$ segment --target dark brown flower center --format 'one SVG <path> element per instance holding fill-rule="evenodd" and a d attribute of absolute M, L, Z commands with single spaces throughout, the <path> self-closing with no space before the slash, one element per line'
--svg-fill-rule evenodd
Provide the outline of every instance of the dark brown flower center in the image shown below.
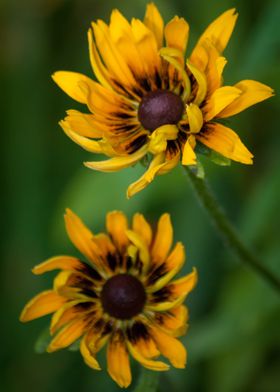
<path fill-rule="evenodd" d="M 148 130 L 153 131 L 157 128 L 163 125 L 170 124 L 177 124 L 181 120 L 184 109 L 184 105 L 182 100 L 179 96 L 174 93 L 170 91 L 159 90 L 154 92 L 151 92 L 144 96 L 140 104 L 138 112 L 138 118 L 144 128 Z"/>
<path fill-rule="evenodd" d="M 120 274 L 114 276 L 107 281 L 104 286 L 101 293 L 101 300 L 104 310 L 111 316 L 122 320 L 131 318 L 141 312 L 144 306 L 146 300 L 146 296 L 144 288 L 141 282 L 136 278 L 130 275 L 126 274 Z"/>

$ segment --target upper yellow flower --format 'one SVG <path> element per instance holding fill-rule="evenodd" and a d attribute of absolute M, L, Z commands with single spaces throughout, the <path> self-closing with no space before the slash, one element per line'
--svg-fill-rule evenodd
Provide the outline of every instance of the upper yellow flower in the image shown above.
<path fill-rule="evenodd" d="M 67 347 L 81 337 L 80 350 L 86 364 L 96 370 L 101 370 L 95 355 L 107 344 L 107 365 L 110 376 L 122 387 L 127 387 L 131 382 L 131 375 L 129 359 L 129 353 L 146 368 L 157 371 L 167 371 L 170 365 L 155 359 L 161 354 L 165 357 L 177 368 L 184 368 L 186 363 L 186 350 L 177 337 L 182 336 L 187 329 L 188 311 L 183 302 L 197 282 L 196 270 L 181 278 L 171 281 L 184 265 L 185 254 L 183 244 L 177 243 L 171 251 L 173 239 L 173 231 L 169 215 L 164 213 L 159 220 L 157 229 L 154 235 L 149 224 L 141 214 L 134 214 L 131 228 L 124 214 L 116 211 L 107 214 L 106 224 L 108 233 L 93 234 L 74 213 L 68 210 L 65 216 L 66 229 L 71 240 L 87 260 L 89 264 L 75 257 L 61 256 L 54 257 L 36 266 L 33 270 L 34 274 L 40 274 L 57 269 L 63 270 L 55 277 L 53 288 L 37 295 L 26 305 L 21 315 L 21 321 L 26 322 L 53 313 L 50 328 L 50 332 L 53 337 L 47 351 L 52 352 Z"/>
<path fill-rule="evenodd" d="M 154 4 L 148 4 L 144 22 L 133 18 L 130 24 L 117 9 L 112 12 L 109 25 L 100 20 L 93 24 L 88 33 L 90 57 L 92 68 L 98 82 L 78 73 L 62 71 L 56 72 L 53 76 L 54 81 L 72 98 L 88 107 L 90 115 L 74 110 L 69 110 L 66 117 L 60 124 L 67 135 L 75 142 L 88 151 L 107 155 L 110 159 L 102 161 L 84 163 L 89 168 L 105 172 L 115 171 L 131 166 L 146 156 L 152 157 L 149 166 L 142 177 L 128 187 L 128 198 L 146 187 L 156 175 L 168 172 L 181 161 L 183 165 L 197 165 L 196 150 L 197 143 L 201 143 L 227 158 L 246 164 L 251 164 L 253 156 L 247 149 L 233 130 L 216 121 L 236 114 L 251 106 L 272 96 L 274 91 L 269 87 L 254 80 L 244 80 L 233 86 L 223 86 L 222 74 L 226 61 L 222 54 L 231 36 L 237 17 L 234 9 L 229 9 L 208 26 L 185 62 L 189 31 L 189 25 L 184 19 L 176 16 L 165 25 L 159 12 Z"/>

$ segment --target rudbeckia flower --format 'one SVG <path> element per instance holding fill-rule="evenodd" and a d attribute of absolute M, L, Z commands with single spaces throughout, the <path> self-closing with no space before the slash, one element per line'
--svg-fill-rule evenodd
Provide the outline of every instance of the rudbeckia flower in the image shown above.
<path fill-rule="evenodd" d="M 104 154 L 110 158 L 104 161 L 86 162 L 85 166 L 98 171 L 113 172 L 133 165 L 144 158 L 150 164 L 142 177 L 129 186 L 127 194 L 130 197 L 144 188 L 153 180 L 156 175 L 167 173 L 180 162 L 184 165 L 197 165 L 197 144 L 203 145 L 226 158 L 246 164 L 252 164 L 253 155 L 249 152 L 235 132 L 223 124 L 219 120 L 232 116 L 255 104 L 272 96 L 273 92 L 271 88 L 254 80 L 243 80 L 232 86 L 223 86 L 222 73 L 227 61 L 222 54 L 231 36 L 237 17 L 234 9 L 228 10 L 211 23 L 201 36 L 193 50 L 186 56 L 189 33 L 189 25 L 184 19 L 176 16 L 164 26 L 162 17 L 154 4 L 148 4 L 144 20 L 134 19 L 129 23 L 117 9 L 113 11 L 108 25 L 101 20 L 93 23 L 88 33 L 90 58 L 93 71 L 97 81 L 79 73 L 62 71 L 54 73 L 53 79 L 70 97 L 87 106 L 90 113 L 82 113 L 76 110 L 69 110 L 66 117 L 60 124 L 64 131 L 73 141 L 92 153 Z"/>
<path fill-rule="evenodd" d="M 107 344 L 107 368 L 112 379 L 122 387 L 127 387 L 131 382 L 131 375 L 129 354 L 144 367 L 157 371 L 167 371 L 170 365 L 156 358 L 162 355 L 168 359 L 175 368 L 184 368 L 186 363 L 186 349 L 177 338 L 187 331 L 188 311 L 183 302 L 197 282 L 197 274 L 195 269 L 187 275 L 176 280 L 172 280 L 183 266 L 185 256 L 183 244 L 177 243 L 171 251 L 173 231 L 169 215 L 164 213 L 158 221 L 157 229 L 154 235 L 149 224 L 141 214 L 134 214 L 130 229 L 126 216 L 121 212 L 115 211 L 107 214 L 106 225 L 108 234 L 93 234 L 73 212 L 68 209 L 65 217 L 66 229 L 71 241 L 83 255 L 87 262 L 71 256 L 57 256 L 37 265 L 32 271 L 36 275 L 57 269 L 61 270 L 54 280 L 53 288 L 37 295 L 26 305 L 21 315 L 21 321 L 26 322 L 53 313 L 50 325 L 50 332 L 53 337 L 47 351 L 52 352 L 69 346 L 80 338 L 80 350 L 86 364 L 97 371 L 101 369 L 95 355 Z"/>

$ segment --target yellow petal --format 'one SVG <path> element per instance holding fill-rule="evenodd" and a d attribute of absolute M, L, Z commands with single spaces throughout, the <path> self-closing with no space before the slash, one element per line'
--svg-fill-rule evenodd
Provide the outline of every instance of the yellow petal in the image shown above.
<path fill-rule="evenodd" d="M 64 120 L 59 122 L 59 124 L 62 128 L 68 137 L 74 141 L 76 143 L 86 150 L 90 152 L 97 153 L 102 153 L 103 151 L 101 146 L 99 142 L 92 140 L 91 140 L 72 131 L 68 123 Z"/>
<path fill-rule="evenodd" d="M 235 9 L 230 9 L 222 14 L 210 24 L 201 36 L 196 46 L 193 51 L 191 56 L 195 56 L 197 48 L 205 41 L 209 40 L 217 49 L 221 54 L 227 45 L 233 31 L 237 18 L 238 14 L 237 14 Z"/>
<path fill-rule="evenodd" d="M 125 344 L 124 337 L 122 332 L 117 332 L 112 336 L 111 340 L 108 345 L 107 350 L 107 368 L 109 373 L 111 377 L 121 388 L 125 388 L 129 386 L 131 382 L 131 375 L 129 359 L 128 353 Z"/>
<path fill-rule="evenodd" d="M 157 361 L 149 359 L 143 356 L 138 349 L 134 346 L 128 341 L 127 344 L 129 350 L 134 359 L 141 363 L 144 367 L 154 371 L 165 371 L 169 370 L 169 366 L 165 363 L 161 361 Z"/>
<path fill-rule="evenodd" d="M 176 299 L 162 302 L 154 303 L 147 303 L 145 307 L 148 311 L 161 312 L 165 312 L 176 307 L 177 307 L 183 303 L 186 297 L 184 294 Z"/>
<path fill-rule="evenodd" d="M 152 285 L 147 287 L 146 290 L 148 292 L 154 292 L 159 290 L 163 287 L 178 273 L 182 266 L 184 262 L 185 258 L 184 245 L 183 247 L 182 243 L 177 243 L 173 250 L 168 257 L 164 264 L 166 268 L 167 272 L 160 278 L 155 281 Z"/>
<path fill-rule="evenodd" d="M 98 362 L 89 349 L 87 345 L 87 335 L 85 335 L 82 339 L 80 345 L 80 351 L 86 364 L 90 367 L 95 370 L 101 370 L 100 366 Z"/>
<path fill-rule="evenodd" d="M 160 264 L 165 261 L 171 247 L 173 239 L 173 229 L 169 214 L 165 213 L 160 218 L 158 222 L 157 231 L 152 250 L 152 259 L 154 264 Z"/>
<path fill-rule="evenodd" d="M 55 333 L 60 327 L 76 318 L 79 316 L 79 311 L 77 314 L 77 309 L 76 305 L 80 303 L 85 301 L 81 300 L 69 301 L 67 302 L 54 313 L 52 317 L 50 329 L 51 334 Z"/>
<path fill-rule="evenodd" d="M 62 297 L 56 293 L 52 290 L 47 290 L 49 291 L 44 291 L 39 294 L 32 299 L 27 304 L 24 308 L 20 316 L 20 321 L 25 322 L 35 319 L 54 312 L 62 306 L 66 302 L 66 298 Z"/>
<path fill-rule="evenodd" d="M 68 324 L 58 332 L 56 336 L 53 339 L 47 349 L 47 352 L 52 352 L 69 346 L 83 335 L 84 332 L 88 325 L 88 320 L 82 319 L 77 319 Z"/>
<path fill-rule="evenodd" d="M 32 271 L 35 275 L 39 275 L 49 271 L 51 271 L 55 269 L 70 270 L 80 269 L 83 265 L 77 258 L 69 256 L 57 256 L 52 258 L 51 258 L 39 264 L 32 269 Z"/>
<path fill-rule="evenodd" d="M 238 88 L 229 86 L 223 86 L 214 91 L 214 92 L 207 101 L 203 109 L 204 115 L 204 119 L 206 122 L 209 121 L 215 117 L 219 117 L 218 114 L 235 100 L 240 96 L 242 92 Z"/>
<path fill-rule="evenodd" d="M 274 95 L 273 89 L 259 82 L 252 80 L 242 80 L 234 86 L 242 92 L 240 96 L 223 110 L 219 115 L 220 118 L 229 117 L 234 115 L 257 103 L 269 98 Z"/>
<path fill-rule="evenodd" d="M 90 88 L 94 88 L 94 83 L 91 79 L 84 75 L 79 73 L 74 72 L 62 71 L 58 71 L 53 74 L 52 77 L 56 84 L 67 94 L 72 98 L 81 103 L 87 103 L 87 97 L 81 88 L 80 85 L 81 82 L 85 82 Z"/>
<path fill-rule="evenodd" d="M 89 49 L 91 65 L 94 73 L 98 81 L 105 87 L 109 89 L 113 89 L 112 85 L 113 85 L 112 81 L 112 77 L 109 72 L 105 67 L 101 60 L 94 42 L 92 29 L 88 29 L 88 37 Z"/>
<path fill-rule="evenodd" d="M 92 27 L 94 32 L 96 43 L 98 50 L 105 64 L 109 71 L 116 79 L 120 83 L 125 86 L 131 86 L 135 85 L 135 80 L 133 76 L 131 71 L 123 58 L 117 48 L 111 36 L 109 28 L 102 20 L 98 20 L 97 23 L 92 23 Z"/>
<path fill-rule="evenodd" d="M 109 159 L 105 161 L 87 162 L 84 163 L 85 166 L 91 169 L 104 172 L 114 172 L 133 165 L 143 158 L 146 154 L 148 151 L 147 146 L 143 146 L 143 147 L 136 151 L 136 152 L 129 155 L 116 157 Z"/>
<path fill-rule="evenodd" d="M 144 65 L 138 52 L 135 44 L 131 26 L 125 18 L 119 11 L 115 9 L 111 14 L 109 30 L 110 28 L 110 35 L 116 46 L 118 50 L 121 54 L 124 60 L 128 65 L 130 69 L 133 69 L 133 73 L 138 77 L 144 77 Z"/>
<path fill-rule="evenodd" d="M 182 164 L 185 165 L 196 165 L 197 163 L 196 155 L 194 151 L 193 140 L 193 136 L 189 136 L 184 146 L 182 157 Z"/>
<path fill-rule="evenodd" d="M 177 280 L 171 283 L 171 285 L 167 287 L 171 287 L 172 293 L 175 296 L 187 295 L 189 292 L 193 290 L 197 283 L 197 270 L 193 267 L 193 271 L 184 277 Z"/>
<path fill-rule="evenodd" d="M 176 337 L 181 336 L 186 333 L 187 328 L 188 314 L 188 310 L 185 305 L 181 305 L 164 313 L 157 313 L 155 321 L 157 327 L 161 329 L 172 336 Z"/>
<path fill-rule="evenodd" d="M 66 230 L 71 241 L 82 254 L 86 256 L 88 260 L 89 260 L 97 267 L 103 267 L 99 260 L 98 255 L 100 253 L 98 249 L 96 249 L 96 245 L 93 240 L 93 234 L 85 225 L 80 218 L 69 209 L 66 209 L 66 213 L 64 217 L 65 221 Z"/>
<path fill-rule="evenodd" d="M 152 336 L 155 341 L 158 348 L 162 354 L 164 356 L 169 359 L 172 364 L 175 368 L 184 368 L 186 364 L 187 357 L 187 353 L 185 348 L 181 342 L 177 339 L 162 332 L 158 329 L 152 327 L 152 333 L 151 331 Z"/>
<path fill-rule="evenodd" d="M 199 105 L 203 102 L 206 96 L 207 92 L 207 82 L 206 78 L 205 73 L 201 72 L 198 68 L 189 61 L 187 59 L 187 66 L 189 70 L 190 70 L 197 82 L 198 86 L 198 87 L 195 98 L 193 101 L 194 104 Z"/>
<path fill-rule="evenodd" d="M 127 328 L 127 332 L 126 333 L 128 341 L 132 346 L 132 351 L 135 350 L 143 357 L 147 359 L 158 357 L 160 353 L 150 335 L 146 326 L 141 320 L 135 322 Z"/>
<path fill-rule="evenodd" d="M 127 236 L 128 222 L 126 217 L 125 214 L 119 211 L 113 211 L 106 214 L 106 227 L 108 232 L 111 236 L 115 245 L 117 246 L 120 251 L 124 251 L 122 250 L 127 246 L 129 241 Z"/>
<path fill-rule="evenodd" d="M 164 165 L 164 154 L 157 154 L 153 159 L 149 167 L 145 173 L 138 180 L 131 184 L 130 185 L 127 190 L 127 197 L 129 198 L 147 187 L 154 179 L 154 178 L 158 172 Z"/>
<path fill-rule="evenodd" d="M 144 23 L 154 35 L 156 39 L 158 48 L 162 47 L 163 39 L 163 31 L 164 23 L 162 18 L 157 8 L 154 3 L 149 3 L 146 8 L 146 13 L 144 19 Z"/>
<path fill-rule="evenodd" d="M 146 272 L 150 264 L 150 255 L 149 250 L 147 244 L 143 240 L 138 234 L 131 230 L 127 230 L 126 232 L 127 236 L 132 243 L 133 244 L 139 249 L 139 257 L 143 264 L 143 271 Z"/>
<path fill-rule="evenodd" d="M 252 161 L 253 156 L 241 141 L 237 134 L 229 128 L 221 124 L 215 123 L 213 124 L 208 124 L 206 130 L 197 136 L 197 139 L 208 147 L 219 153 L 224 156 L 233 160 L 239 162 L 246 164 L 253 164 L 253 159 Z"/>
<path fill-rule="evenodd" d="M 152 239 L 152 230 L 150 224 L 148 223 L 143 215 L 139 213 L 135 213 L 133 217 L 132 227 L 133 231 L 137 233 L 145 242 L 148 247 L 151 243 Z"/>
<path fill-rule="evenodd" d="M 185 18 L 180 18 L 176 16 L 166 25 L 165 30 L 165 36 L 166 42 L 168 47 L 172 47 L 177 49 L 182 52 L 182 56 L 185 56 L 184 55 L 188 41 L 189 33 L 189 27 L 188 23 L 183 19 Z"/>
<path fill-rule="evenodd" d="M 142 60 L 147 75 L 153 75 L 159 67 L 160 63 L 160 58 L 158 52 L 158 46 L 157 41 L 155 35 L 151 32 L 149 28 L 146 27 L 144 23 L 137 19 L 132 19 L 131 25 L 134 38 L 137 50 Z"/>

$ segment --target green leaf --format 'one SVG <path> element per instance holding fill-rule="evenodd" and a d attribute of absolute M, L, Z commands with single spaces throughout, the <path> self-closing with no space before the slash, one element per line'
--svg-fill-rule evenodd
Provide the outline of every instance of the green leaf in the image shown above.
<path fill-rule="evenodd" d="M 34 349 L 36 353 L 41 354 L 45 352 L 52 339 L 52 338 L 49 332 L 49 327 L 46 327 L 41 333 L 37 339 L 35 343 Z"/>
<path fill-rule="evenodd" d="M 221 166 L 230 166 L 231 164 L 231 160 L 216 152 L 212 150 L 209 156 L 209 159 L 214 163 Z"/>
<path fill-rule="evenodd" d="M 214 163 L 221 166 L 227 166 L 231 165 L 231 161 L 230 159 L 225 157 L 219 153 L 211 149 L 199 142 L 197 142 L 196 148 L 196 152 L 207 157 L 209 159 Z"/>

